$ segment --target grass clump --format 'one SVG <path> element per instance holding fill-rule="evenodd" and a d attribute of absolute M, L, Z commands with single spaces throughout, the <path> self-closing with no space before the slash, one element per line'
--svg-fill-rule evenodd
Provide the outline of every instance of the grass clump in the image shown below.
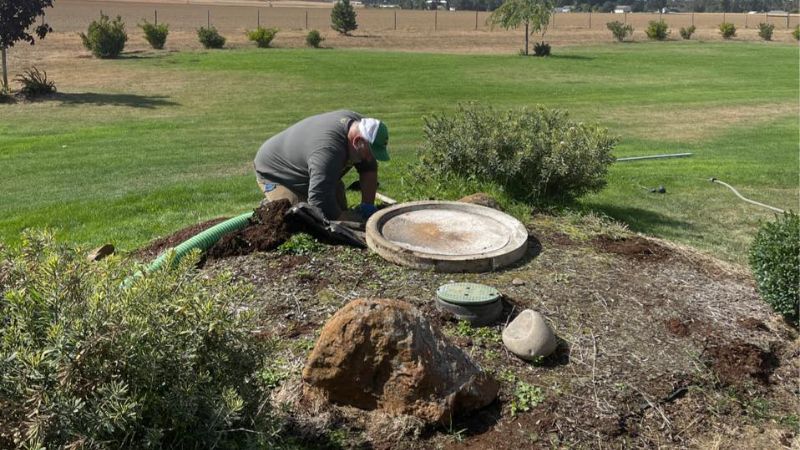
<path fill-rule="evenodd" d="M 730 39 L 736 35 L 736 26 L 732 23 L 724 22 L 719 25 L 720 35 L 725 39 Z"/>
<path fill-rule="evenodd" d="M 534 55 L 540 57 L 549 56 L 551 53 L 551 47 L 548 43 L 544 42 L 536 43 L 534 45 Z"/>
<path fill-rule="evenodd" d="M 146 41 L 150 44 L 153 49 L 163 49 L 169 32 L 167 24 L 156 24 L 150 23 L 146 20 L 138 26 L 142 29 L 145 36 Z"/>
<path fill-rule="evenodd" d="M 759 31 L 758 33 L 761 38 L 766 41 L 772 41 L 773 32 L 775 27 L 773 24 L 765 23 L 759 23 L 758 27 Z"/>
<path fill-rule="evenodd" d="M 314 48 L 320 48 L 321 44 L 325 39 L 318 30 L 314 29 L 307 34 L 305 41 L 307 46 Z"/>
<path fill-rule="evenodd" d="M 100 19 L 92 22 L 89 26 L 86 34 L 80 33 L 83 45 L 87 50 L 91 51 L 93 55 L 99 58 L 116 58 L 122 52 L 127 41 L 127 36 L 124 23 L 118 15 L 112 22 L 107 15 L 101 14 Z"/>
<path fill-rule="evenodd" d="M 259 27 L 254 30 L 247 31 L 246 34 L 249 40 L 255 42 L 258 48 L 268 48 L 275 37 L 279 30 L 276 28 L 267 28 Z"/>
<path fill-rule="evenodd" d="M 626 25 L 621 22 L 617 21 L 613 21 L 606 24 L 607 28 L 611 31 L 615 39 L 619 42 L 623 41 L 628 37 L 632 36 L 634 30 L 631 24 Z"/>
<path fill-rule="evenodd" d="M 685 40 L 690 40 L 692 35 L 693 35 L 696 30 L 696 26 L 692 25 L 688 27 L 681 27 L 679 31 L 681 37 Z"/>
<path fill-rule="evenodd" d="M 253 311 L 242 310 L 240 302 L 252 297 L 251 292 L 224 275 L 205 277 L 193 270 L 199 254 L 184 259 L 174 270 L 164 269 L 124 282 L 137 267 L 114 257 L 93 264 L 82 252 L 56 242 L 49 234 L 26 234 L 18 248 L 0 250 L 0 316 L 4 317 L 0 329 L 0 405 L 5 413 L 0 416 L 0 448 L 236 448 L 261 445 L 257 441 L 271 426 L 264 405 L 267 388 L 260 384 L 258 375 L 270 352 L 268 344 L 253 335 L 256 326 Z"/>
<path fill-rule="evenodd" d="M 462 105 L 454 112 L 424 118 L 424 142 L 419 158 L 420 172 L 428 172 L 435 176 L 455 175 L 460 178 L 495 183 L 514 199 L 530 203 L 544 203 L 550 201 L 569 201 L 586 193 L 600 190 L 606 183 L 605 177 L 613 158 L 610 154 L 617 140 L 604 128 L 570 121 L 566 112 L 539 107 L 532 109 L 525 108 L 500 111 L 474 104 Z"/>
<path fill-rule="evenodd" d="M 657 21 L 650 21 L 647 28 L 646 28 L 645 32 L 649 39 L 653 40 L 657 40 L 661 41 L 666 40 L 669 34 L 668 24 L 662 20 Z"/>
<path fill-rule="evenodd" d="M 198 38 L 201 44 L 207 49 L 220 49 L 225 45 L 226 39 L 225 37 L 221 36 L 214 26 L 208 27 L 200 27 L 197 31 Z"/>
<path fill-rule="evenodd" d="M 55 83 L 47 78 L 47 74 L 46 71 L 41 71 L 34 66 L 17 76 L 15 80 L 22 84 L 21 93 L 29 99 L 53 93 L 56 91 Z"/>
<path fill-rule="evenodd" d="M 304 255 L 321 252 L 326 247 L 310 235 L 305 233 L 297 233 L 292 235 L 289 239 L 278 247 L 278 252 L 282 254 Z"/>
<path fill-rule="evenodd" d="M 793 211 L 777 217 L 775 221 L 762 223 L 749 252 L 749 262 L 761 297 L 778 313 L 782 315 L 797 326 L 800 319 L 798 309 L 800 301 L 800 218 Z"/>

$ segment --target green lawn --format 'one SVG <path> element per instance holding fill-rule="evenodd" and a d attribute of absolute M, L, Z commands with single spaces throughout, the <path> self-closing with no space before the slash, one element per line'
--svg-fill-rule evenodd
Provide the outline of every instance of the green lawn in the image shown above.
<path fill-rule="evenodd" d="M 96 84 L 59 85 L 60 97 L 52 101 L 0 106 L 0 163 L 5 175 L 0 181 L 0 240 L 15 241 L 23 228 L 50 226 L 68 241 L 90 245 L 114 241 L 121 249 L 132 249 L 153 238 L 203 219 L 244 212 L 260 199 L 252 174 L 251 160 L 264 139 L 304 116 L 345 107 L 383 119 L 390 125 L 393 161 L 381 167 L 382 191 L 398 199 L 409 200 L 400 183 L 404 163 L 412 161 L 422 138 L 422 116 L 454 109 L 458 102 L 477 101 L 503 108 L 538 104 L 566 109 L 574 120 L 599 122 L 621 137 L 617 157 L 693 151 L 693 158 L 615 164 L 606 190 L 582 199 L 582 206 L 603 212 L 629 224 L 632 229 L 693 245 L 740 262 L 758 222 L 772 214 L 741 202 L 724 188 L 706 181 L 712 175 L 734 185 L 746 196 L 783 208 L 798 208 L 798 52 L 793 44 L 672 42 L 554 48 L 555 55 L 546 59 L 512 56 L 441 55 L 347 50 L 277 49 L 143 54 L 110 61 L 82 60 L 90 84 L 93 69 L 102 68 L 104 75 Z M 645 188 L 665 185 L 667 195 L 650 194 Z"/>

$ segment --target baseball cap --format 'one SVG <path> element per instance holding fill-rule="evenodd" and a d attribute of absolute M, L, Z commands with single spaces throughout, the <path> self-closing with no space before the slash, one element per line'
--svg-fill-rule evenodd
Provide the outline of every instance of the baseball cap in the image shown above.
<path fill-rule="evenodd" d="M 388 132 L 388 128 L 384 123 L 379 120 L 371 118 L 362 118 L 358 125 L 360 134 L 370 143 L 370 149 L 374 157 L 380 161 L 389 161 L 390 159 L 387 148 L 389 136 Z"/>

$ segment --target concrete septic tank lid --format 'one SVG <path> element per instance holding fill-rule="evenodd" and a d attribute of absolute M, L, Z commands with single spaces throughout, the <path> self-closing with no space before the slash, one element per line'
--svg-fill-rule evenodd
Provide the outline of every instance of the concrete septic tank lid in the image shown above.
<path fill-rule="evenodd" d="M 366 227 L 366 239 L 369 247 L 384 258 L 392 262 L 414 268 L 444 272 L 482 272 L 494 270 L 513 263 L 523 256 L 527 249 L 528 234 L 523 224 L 511 216 L 491 208 L 462 202 L 432 201 L 402 203 L 379 211 L 368 220 Z"/>

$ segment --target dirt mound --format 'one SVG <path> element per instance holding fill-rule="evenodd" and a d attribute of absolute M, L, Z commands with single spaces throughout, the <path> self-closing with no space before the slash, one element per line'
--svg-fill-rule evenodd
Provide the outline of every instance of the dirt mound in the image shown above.
<path fill-rule="evenodd" d="M 271 251 L 289 239 L 292 233 L 291 227 L 284 219 L 286 213 L 291 207 L 289 200 L 283 199 L 263 204 L 255 211 L 254 217 L 250 219 L 250 225 L 243 229 L 223 236 L 220 240 L 207 251 L 207 258 L 211 259 L 250 254 L 256 251 Z"/>
<path fill-rule="evenodd" d="M 689 324 L 676 316 L 665 321 L 665 325 L 668 331 L 672 334 L 681 337 L 685 337 L 690 335 L 690 331 Z"/>
<path fill-rule="evenodd" d="M 599 236 L 592 241 L 596 248 L 608 253 L 616 254 L 632 258 L 638 260 L 647 260 L 652 261 L 665 259 L 671 252 L 666 248 L 654 242 L 638 236 L 620 239 L 614 239 L 607 236 Z"/>
<path fill-rule="evenodd" d="M 220 217 L 189 226 L 178 231 L 172 234 L 153 241 L 145 247 L 141 248 L 134 253 L 134 257 L 146 260 L 153 259 L 164 251 L 177 245 L 203 231 L 228 219 L 227 217 Z"/>
<path fill-rule="evenodd" d="M 753 379 L 765 384 L 769 384 L 769 378 L 778 363 L 776 356 L 772 351 L 765 351 L 754 345 L 737 339 L 731 342 L 713 346 L 708 349 L 708 353 L 711 359 L 711 367 L 724 385 L 740 385 L 749 379 Z"/>

